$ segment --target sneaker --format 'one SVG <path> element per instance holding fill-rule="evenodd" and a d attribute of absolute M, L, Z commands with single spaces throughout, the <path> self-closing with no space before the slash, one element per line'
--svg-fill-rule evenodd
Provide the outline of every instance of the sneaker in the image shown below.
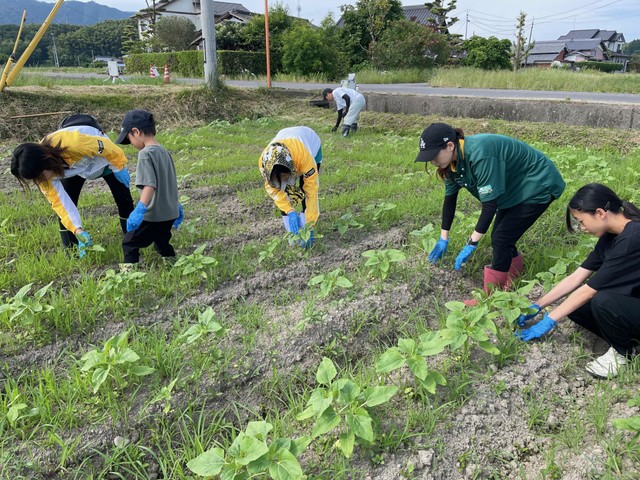
<path fill-rule="evenodd" d="M 122 273 L 128 273 L 134 271 L 137 267 L 138 264 L 134 263 L 120 263 L 119 266 L 119 271 Z"/>
<path fill-rule="evenodd" d="M 618 374 L 621 367 L 627 364 L 627 358 L 619 353 L 611 346 L 605 354 L 590 362 L 586 366 L 587 372 L 595 376 L 603 378 L 612 377 L 616 377 Z"/>

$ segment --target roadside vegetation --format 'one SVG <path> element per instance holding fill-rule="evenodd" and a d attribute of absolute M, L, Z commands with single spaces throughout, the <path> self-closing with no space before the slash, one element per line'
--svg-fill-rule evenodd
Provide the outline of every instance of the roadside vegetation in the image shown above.
<path fill-rule="evenodd" d="M 462 247 L 478 216 L 478 204 L 463 194 L 445 263 L 432 267 L 426 258 L 439 227 L 443 185 L 414 162 L 420 130 L 435 118 L 364 113 L 358 133 L 346 140 L 329 132 L 334 114 L 294 99 L 282 100 L 267 93 L 245 93 L 227 89 L 224 98 L 234 113 L 209 106 L 220 102 L 195 90 L 201 103 L 187 125 L 178 93 L 157 93 L 147 107 L 158 112 L 160 141 L 174 154 L 186 219 L 173 240 L 181 259 L 171 268 L 148 248 L 142 269 L 127 274 L 116 271 L 121 258 L 118 221 L 109 195 L 97 180 L 82 192 L 79 209 L 96 245 L 82 260 L 61 250 L 55 218 L 39 191 L 21 192 L 6 170 L 0 181 L 0 478 L 65 478 L 188 479 L 197 475 L 227 478 L 418 478 L 427 472 L 437 478 L 559 478 L 576 473 L 578 478 L 634 479 L 639 473 L 640 362 L 636 359 L 616 380 L 598 381 L 584 373 L 584 363 L 607 347 L 566 321 L 545 340 L 526 345 L 513 337 L 514 321 L 532 299 L 578 265 L 594 240 L 566 233 L 563 223 L 566 199 L 585 182 L 603 181 L 627 199 L 640 204 L 640 139 L 628 132 L 541 124 L 518 124 L 499 121 L 437 118 L 463 128 L 466 134 L 493 132 L 517 136 L 549 154 L 568 181 L 567 192 L 523 238 L 527 270 L 518 292 L 497 293 L 472 310 L 459 303 L 481 284 L 480 271 L 492 254 L 484 242 L 463 272 L 453 272 L 453 253 Z M 315 128 L 323 140 L 319 233 L 315 248 L 305 253 L 283 235 L 280 218 L 264 191 L 256 164 L 261 150 L 280 128 L 302 124 Z M 119 92 L 94 94 L 94 104 L 78 93 L 74 96 L 113 133 L 118 125 L 114 111 L 138 100 Z M 58 120 L 38 118 L 1 140 L 0 155 L 5 159 L 16 144 L 56 127 Z M 68 98 L 44 91 L 39 108 L 62 109 Z M 9 109 L 24 104 L 18 89 L 10 91 Z M 136 150 L 127 146 L 130 172 L 135 170 Z"/>

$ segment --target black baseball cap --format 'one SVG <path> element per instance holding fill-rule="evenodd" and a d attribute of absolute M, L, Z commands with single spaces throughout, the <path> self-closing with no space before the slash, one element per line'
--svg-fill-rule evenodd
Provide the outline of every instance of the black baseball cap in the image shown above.
<path fill-rule="evenodd" d="M 325 88 L 322 93 L 323 100 L 324 99 L 326 99 L 328 94 L 333 92 L 334 91 L 330 88 Z"/>
<path fill-rule="evenodd" d="M 433 123 L 424 130 L 420 138 L 420 143 L 419 145 L 420 151 L 416 158 L 415 162 L 429 162 L 433 160 L 441 149 L 449 142 L 456 142 L 457 136 L 455 129 L 449 125 L 444 123 Z"/>
<path fill-rule="evenodd" d="M 116 141 L 116 144 L 131 144 L 127 136 L 134 127 L 140 129 L 155 126 L 155 121 L 152 113 L 145 110 L 135 109 L 127 112 L 121 124 L 120 133 Z"/>

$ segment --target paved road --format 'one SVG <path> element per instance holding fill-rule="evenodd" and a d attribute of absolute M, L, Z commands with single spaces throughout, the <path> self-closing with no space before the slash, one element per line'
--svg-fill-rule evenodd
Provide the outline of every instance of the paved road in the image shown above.
<path fill-rule="evenodd" d="M 407 94 L 466 97 L 477 97 L 503 99 L 531 99 L 570 100 L 584 102 L 627 104 L 640 104 L 640 95 L 636 94 L 606 93 L 550 91 L 512 90 L 488 89 L 449 88 L 433 87 L 423 84 L 407 83 L 403 84 L 359 84 L 360 92 Z M 310 83 L 272 82 L 272 87 L 277 88 L 305 90 L 317 91 L 319 99 L 321 90 L 328 84 Z M 105 78 L 105 75 L 88 73 L 58 73 L 48 72 L 41 74 L 46 76 L 72 78 Z M 226 84 L 234 87 L 251 88 L 266 87 L 266 83 L 262 81 L 246 81 L 228 80 Z M 192 84 L 203 84 L 203 79 L 183 78 L 172 78 L 173 82 Z"/>

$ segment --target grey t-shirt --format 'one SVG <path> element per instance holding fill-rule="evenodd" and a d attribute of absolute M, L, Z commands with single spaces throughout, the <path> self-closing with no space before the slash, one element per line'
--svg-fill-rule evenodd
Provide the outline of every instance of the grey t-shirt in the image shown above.
<path fill-rule="evenodd" d="M 172 220 L 178 218 L 178 194 L 176 174 L 173 160 L 169 152 L 160 145 L 149 145 L 139 151 L 136 175 L 136 186 L 140 189 L 146 186 L 151 186 L 155 188 L 155 193 L 144 216 L 144 221 L 157 222 Z"/>

